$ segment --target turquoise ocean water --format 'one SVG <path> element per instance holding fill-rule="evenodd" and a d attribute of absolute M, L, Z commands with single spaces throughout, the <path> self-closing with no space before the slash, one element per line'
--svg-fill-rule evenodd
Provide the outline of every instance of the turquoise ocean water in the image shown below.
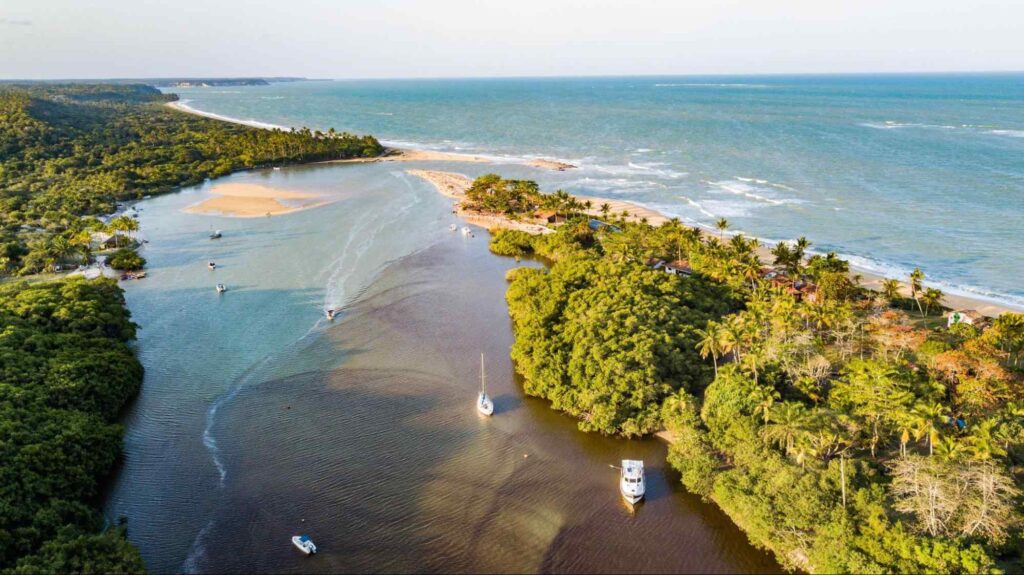
<path fill-rule="evenodd" d="M 701 77 L 639 77 L 615 78 L 327 81 L 289 83 L 258 87 L 173 89 L 190 108 L 262 125 L 295 126 L 371 133 L 391 144 L 493 156 L 505 165 L 502 173 L 536 179 L 546 188 L 638 202 L 702 225 L 726 216 L 734 229 L 772 241 L 807 236 L 819 251 L 835 250 L 866 270 L 900 278 L 919 265 L 935 286 L 1024 308 L 1024 258 L 1024 235 L 1019 230 L 1024 217 L 1024 74 L 980 75 Z M 560 159 L 580 166 L 577 170 L 554 172 L 514 166 L 536 156 Z"/>

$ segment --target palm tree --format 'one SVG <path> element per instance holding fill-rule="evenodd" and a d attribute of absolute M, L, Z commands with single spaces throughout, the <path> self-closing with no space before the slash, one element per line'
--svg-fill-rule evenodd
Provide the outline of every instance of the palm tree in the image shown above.
<path fill-rule="evenodd" d="M 727 219 L 721 216 L 715 223 L 716 228 L 720 231 L 720 239 L 724 239 L 724 231 L 729 228 L 729 223 Z"/>
<path fill-rule="evenodd" d="M 787 455 L 791 453 L 800 435 L 807 430 L 809 415 L 805 406 L 797 402 L 784 402 L 770 412 L 769 423 L 763 427 L 761 432 L 764 439 L 783 448 Z"/>
<path fill-rule="evenodd" d="M 882 293 L 891 304 L 895 302 L 900 296 L 901 281 L 894 279 L 885 279 L 882 283 Z"/>
<path fill-rule="evenodd" d="M 917 405 L 912 411 L 914 435 L 917 440 L 927 437 L 929 449 L 929 455 L 934 455 L 934 446 L 940 439 L 939 426 L 948 417 L 949 409 L 944 405 L 940 403 L 935 403 L 930 405 L 924 404 Z"/>
<path fill-rule="evenodd" d="M 610 212 L 611 208 L 611 206 L 606 202 L 602 203 L 600 207 L 600 211 L 603 217 L 607 218 Z"/>
<path fill-rule="evenodd" d="M 909 275 L 911 294 L 911 296 L 917 304 L 923 315 L 924 313 L 921 303 L 918 297 L 918 293 L 922 288 L 922 283 L 921 283 L 925 276 L 923 272 L 919 268 L 915 268 Z"/>
<path fill-rule="evenodd" d="M 929 313 L 931 306 L 939 306 L 944 296 L 943 292 L 936 288 L 928 288 L 921 294 L 920 302 L 924 304 L 924 308 L 923 315 L 925 316 Z"/>
<path fill-rule="evenodd" d="M 767 425 L 774 405 L 781 397 L 778 391 L 772 385 L 759 385 L 750 393 L 749 398 L 757 403 L 754 409 L 755 414 L 760 413 L 762 416 L 764 424 Z"/>
<path fill-rule="evenodd" d="M 695 333 L 700 339 L 697 349 L 702 359 L 706 359 L 709 355 L 713 358 L 714 372 L 717 380 L 718 372 L 717 358 L 724 352 L 721 343 L 721 327 L 717 322 L 709 321 L 706 329 L 702 330 L 698 329 Z"/>
<path fill-rule="evenodd" d="M 973 427 L 970 434 L 966 440 L 968 446 L 968 450 L 971 454 L 972 458 L 978 460 L 989 460 L 995 457 L 1001 456 L 1005 456 L 1007 452 L 1000 443 L 997 436 L 999 431 L 997 422 L 992 419 L 986 419 Z"/>
<path fill-rule="evenodd" d="M 82 255 L 85 264 L 89 263 L 92 254 L 91 245 L 92 240 L 89 231 L 83 230 L 71 238 L 71 243 Z"/>

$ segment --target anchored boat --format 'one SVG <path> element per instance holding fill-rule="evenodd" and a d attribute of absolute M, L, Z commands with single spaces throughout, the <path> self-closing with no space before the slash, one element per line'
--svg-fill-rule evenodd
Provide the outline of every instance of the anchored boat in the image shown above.
<path fill-rule="evenodd" d="M 451 232 L 455 232 L 458 230 L 458 226 L 457 225 L 453 223 L 454 224 L 450 224 L 449 229 Z"/>
<path fill-rule="evenodd" d="M 216 284 L 216 291 L 219 293 L 223 293 L 228 290 L 227 289 L 225 285 L 221 283 L 217 283 L 219 284 Z"/>
<path fill-rule="evenodd" d="M 469 236 L 472 232 L 472 230 L 467 226 L 465 226 L 461 228 L 461 232 L 463 236 Z"/>
<path fill-rule="evenodd" d="M 645 489 L 644 466 L 643 461 L 637 460 L 623 460 L 620 475 L 620 491 L 624 499 L 631 505 L 636 503 L 643 499 L 645 494 Z"/>
<path fill-rule="evenodd" d="M 478 396 L 477 404 L 477 408 L 480 413 L 487 416 L 493 415 L 494 405 L 492 400 L 488 396 L 486 392 L 485 385 L 484 355 L 481 353 L 481 390 Z"/>
<path fill-rule="evenodd" d="M 209 237 L 211 240 L 214 239 L 219 239 L 223 236 L 220 230 L 216 230 L 215 232 L 211 233 Z"/>
<path fill-rule="evenodd" d="M 299 550 L 308 555 L 315 554 L 317 551 L 316 546 L 308 535 L 299 535 L 291 537 L 292 542 Z"/>
<path fill-rule="evenodd" d="M 208 269 L 213 270 L 217 267 L 216 266 L 215 262 L 211 261 L 209 262 L 208 263 Z"/>
<path fill-rule="evenodd" d="M 334 309 L 326 309 L 325 312 L 326 317 L 329 321 L 333 321 L 335 317 L 335 313 L 336 313 Z"/>

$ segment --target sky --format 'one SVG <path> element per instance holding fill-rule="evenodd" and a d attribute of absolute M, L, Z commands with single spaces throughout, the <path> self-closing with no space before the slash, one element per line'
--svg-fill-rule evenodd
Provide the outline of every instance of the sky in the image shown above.
<path fill-rule="evenodd" d="M 1000 71 L 1024 71 L 1024 0 L 385 0 L 0 0 L 0 79 L 258 76 L 297 76 L 328 78 L 806 73 Z"/>

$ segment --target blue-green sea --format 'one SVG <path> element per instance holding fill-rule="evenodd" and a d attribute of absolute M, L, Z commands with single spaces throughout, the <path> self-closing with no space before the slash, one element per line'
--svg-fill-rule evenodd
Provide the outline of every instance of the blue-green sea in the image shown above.
<path fill-rule="evenodd" d="M 173 89 L 188 107 L 260 125 L 335 129 L 375 135 L 390 144 L 492 156 L 503 165 L 503 172 L 536 179 L 546 188 L 639 202 L 694 223 L 709 224 L 722 216 L 734 229 L 772 241 L 807 236 L 818 251 L 837 251 L 865 270 L 900 278 L 919 265 L 933 284 L 951 293 L 960 293 L 1024 307 L 1024 235 L 1019 230 L 1024 217 L 1024 75 L 1018 74 L 815 76 L 565 78 L 312 81 L 249 87 Z M 539 157 L 560 159 L 580 167 L 563 173 L 526 168 L 526 160 Z"/>

